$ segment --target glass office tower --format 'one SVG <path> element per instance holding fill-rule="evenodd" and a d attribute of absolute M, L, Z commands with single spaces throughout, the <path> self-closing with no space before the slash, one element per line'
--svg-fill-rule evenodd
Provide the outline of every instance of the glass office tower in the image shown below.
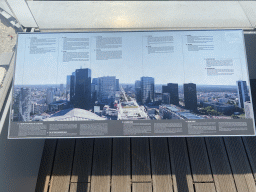
<path fill-rule="evenodd" d="M 172 83 L 168 83 L 167 86 L 162 86 L 162 93 L 169 93 L 170 98 L 170 102 L 169 104 L 179 105 L 179 101 L 178 88 L 178 84 Z"/>
<path fill-rule="evenodd" d="M 111 104 L 112 101 L 113 103 L 115 99 L 116 85 L 116 77 L 114 76 L 107 76 L 105 77 L 99 77 L 99 93 L 98 95 L 100 103 L 105 104 Z"/>
<path fill-rule="evenodd" d="M 141 96 L 142 102 L 143 104 L 148 103 L 154 102 L 154 78 L 152 77 L 141 77 Z"/>
<path fill-rule="evenodd" d="M 75 74 L 75 107 L 88 110 L 91 106 L 91 69 L 86 68 L 84 69 L 76 69 Z"/>
<path fill-rule="evenodd" d="M 184 96 L 185 108 L 190 110 L 195 111 L 197 110 L 197 99 L 196 84 L 190 83 L 188 84 L 184 84 Z"/>

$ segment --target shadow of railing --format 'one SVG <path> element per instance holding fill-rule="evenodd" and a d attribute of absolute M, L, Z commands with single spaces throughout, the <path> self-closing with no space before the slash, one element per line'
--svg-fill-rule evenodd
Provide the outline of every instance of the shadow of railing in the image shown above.
<path fill-rule="evenodd" d="M 0 9 L 0 17 L 1 23 L 7 27 L 11 27 L 15 30 L 16 34 L 17 32 L 21 32 L 23 31 L 22 27 L 15 18 L 6 12 L 1 7 Z"/>
<path fill-rule="evenodd" d="M 194 185 L 197 183 L 213 183 L 216 189 L 224 190 L 229 188 L 235 190 L 253 184 L 252 188 L 255 189 L 253 166 L 255 159 L 252 145 L 256 143 L 256 138 L 250 137 L 249 145 L 246 137 L 212 137 L 204 138 L 200 138 L 135 138 L 93 139 L 84 139 L 46 140 L 44 153 L 38 178 L 37 191 L 39 191 L 46 181 L 52 189 L 56 187 L 72 187 L 70 188 L 80 187 L 93 188 L 93 191 L 109 191 L 111 185 L 111 190 L 116 191 L 112 188 L 122 189 L 130 189 L 134 183 L 151 183 L 155 187 L 163 187 L 172 189 L 175 188 L 179 191 L 194 191 Z M 41 174 L 47 169 L 47 173 Z M 165 183 L 164 187 L 161 183 Z M 64 183 L 59 186 L 59 183 Z"/>

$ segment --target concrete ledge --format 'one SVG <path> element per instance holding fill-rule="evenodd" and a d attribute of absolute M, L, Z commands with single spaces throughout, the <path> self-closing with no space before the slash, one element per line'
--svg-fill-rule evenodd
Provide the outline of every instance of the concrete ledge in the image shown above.
<path fill-rule="evenodd" d="M 8 68 L 4 78 L 3 82 L 0 87 L 0 111 L 2 110 L 3 104 L 5 99 L 7 95 L 7 93 L 12 81 L 14 70 L 14 62 L 16 54 L 12 54 L 11 58 L 9 54 L 9 56 L 7 59 L 8 54 L 6 54 L 3 60 L 2 56 L 1 59 L 2 57 L 1 61 L 5 64 L 9 63 L 9 67 Z M 9 58 L 9 62 L 8 61 Z M 1 67 L 1 63 L 0 65 Z"/>
<path fill-rule="evenodd" d="M 93 29 L 164 29 L 232 29 L 236 28 L 245 29 L 254 29 L 240 4 L 236 1 L 121 1 L 52 1 L 28 1 L 27 3 L 40 29 L 76 29 L 80 28 Z"/>

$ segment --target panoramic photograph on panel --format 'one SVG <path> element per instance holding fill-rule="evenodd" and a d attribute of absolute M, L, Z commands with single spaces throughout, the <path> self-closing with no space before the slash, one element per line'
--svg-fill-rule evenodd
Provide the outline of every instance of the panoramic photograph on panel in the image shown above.
<path fill-rule="evenodd" d="M 138 79 L 133 79 L 134 83 L 125 82 L 122 78 L 107 75 L 98 77 L 93 77 L 93 71 L 89 68 L 80 68 L 69 74 L 64 74 L 67 82 L 59 84 L 32 85 L 33 79 L 31 79 L 31 85 L 14 85 L 14 97 L 12 109 L 12 121 L 72 121 L 95 120 L 140 120 L 144 119 L 148 120 L 175 119 L 235 119 L 252 118 L 251 106 L 247 81 L 235 80 L 233 85 L 207 85 L 192 83 L 188 83 L 180 84 L 167 81 L 165 84 L 156 84 L 156 77 L 142 76 Z"/>
<path fill-rule="evenodd" d="M 12 101 L 10 115 L 9 138 L 33 138 L 100 137 L 159 136 L 212 136 L 235 135 L 255 135 L 253 106 L 251 96 L 249 79 L 242 30 L 214 30 L 210 31 L 162 31 L 108 32 L 58 33 L 47 33 L 19 34 L 18 39 L 17 54 L 12 93 Z"/>
<path fill-rule="evenodd" d="M 223 46 L 236 45 L 237 38 L 233 38 L 235 33 L 229 31 L 226 35 L 227 43 L 218 47 L 220 42 L 214 42 L 213 36 L 200 36 L 192 35 L 176 36 L 171 33 L 164 33 L 160 37 L 158 33 L 132 35 L 128 36 L 111 34 L 99 35 L 86 38 L 86 34 L 77 34 L 75 39 L 73 34 L 49 36 L 45 35 L 41 38 L 34 37 L 24 41 L 29 48 L 24 54 L 29 55 L 31 59 L 19 58 L 15 75 L 13 102 L 11 114 L 12 121 L 17 122 L 42 121 L 126 120 L 152 120 L 175 119 L 238 119 L 253 118 L 252 107 L 250 96 L 247 69 L 236 56 L 237 52 L 227 52 L 230 56 L 226 58 L 218 58 L 222 53 Z"/>

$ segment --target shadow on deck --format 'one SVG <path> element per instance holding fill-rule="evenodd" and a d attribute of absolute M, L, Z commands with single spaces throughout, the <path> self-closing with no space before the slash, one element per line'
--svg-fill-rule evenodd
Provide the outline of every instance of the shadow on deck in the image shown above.
<path fill-rule="evenodd" d="M 255 181 L 256 141 L 256 137 L 227 137 L 223 138 L 219 137 L 211 138 L 213 137 L 204 138 L 125 138 L 103 139 L 74 139 L 46 140 L 39 173 L 36 191 L 97 191 L 111 192 L 116 191 L 121 192 L 130 191 L 180 191 L 184 192 L 201 191 L 256 191 Z"/>

